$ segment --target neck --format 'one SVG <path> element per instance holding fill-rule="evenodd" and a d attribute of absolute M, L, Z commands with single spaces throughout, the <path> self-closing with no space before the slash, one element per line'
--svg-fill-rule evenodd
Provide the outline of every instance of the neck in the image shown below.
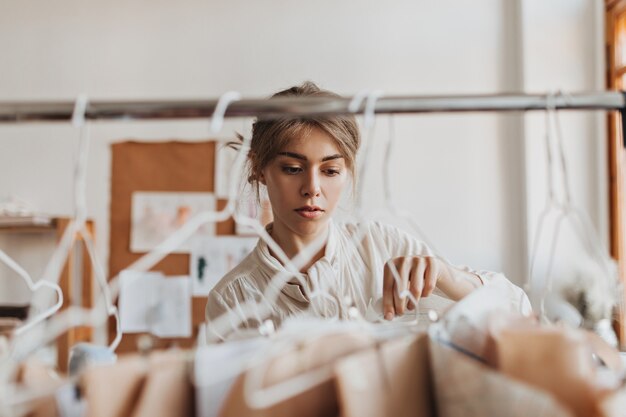
<path fill-rule="evenodd" d="M 324 256 L 329 228 L 328 223 L 315 234 L 300 235 L 295 233 L 279 222 L 275 222 L 272 226 L 271 235 L 272 237 L 290 259 L 294 258 L 296 256 L 308 246 L 321 236 L 324 236 L 325 241 L 320 250 L 315 253 L 311 259 L 307 261 L 305 265 L 300 270 L 300 272 L 305 272 L 316 262 Z M 277 258 L 275 254 L 271 254 Z"/>

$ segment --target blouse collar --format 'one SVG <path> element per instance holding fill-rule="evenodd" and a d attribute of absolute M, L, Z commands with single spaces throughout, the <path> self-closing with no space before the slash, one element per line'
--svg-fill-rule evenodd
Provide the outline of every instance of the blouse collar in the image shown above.
<path fill-rule="evenodd" d="M 331 268 L 336 261 L 337 235 L 337 229 L 332 219 L 329 221 L 328 234 L 324 255 L 310 267 L 307 273 L 315 273 L 321 268 L 329 267 Z M 254 251 L 257 258 L 259 267 L 265 270 L 268 275 L 272 277 L 279 273 L 288 271 L 271 253 L 268 244 L 260 238 Z M 283 289 L 283 293 L 299 301 L 308 302 L 308 299 L 302 291 L 300 285 L 293 282 L 287 282 Z M 273 224 L 271 223 L 266 226 L 267 233 L 271 233 Z"/>

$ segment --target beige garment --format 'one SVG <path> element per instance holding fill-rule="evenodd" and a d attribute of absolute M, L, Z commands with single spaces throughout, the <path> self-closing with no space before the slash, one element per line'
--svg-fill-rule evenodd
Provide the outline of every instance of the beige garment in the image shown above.
<path fill-rule="evenodd" d="M 429 338 L 429 353 L 435 403 L 436 415 L 440 417 L 499 417 L 503 416 L 522 417 L 575 417 L 564 407 L 549 393 L 533 386 L 513 379 L 448 346 L 442 344 L 433 338 Z"/>
<path fill-rule="evenodd" d="M 287 316 L 307 313 L 319 317 L 346 319 L 349 311 L 344 300 L 349 300 L 363 316 L 369 315 L 368 309 L 382 298 L 382 285 L 385 262 L 399 256 L 432 255 L 432 251 L 422 242 L 394 226 L 373 222 L 363 225 L 365 231 L 360 245 L 355 245 L 353 238 L 360 231 L 357 224 L 340 224 L 331 222 L 324 256 L 310 267 L 305 277 L 311 288 L 302 288 L 299 284 L 288 283 L 283 287 L 275 303 L 266 300 L 263 293 L 274 276 L 287 270 L 280 262 L 272 256 L 266 243 L 260 240 L 254 250 L 236 267 L 221 279 L 209 295 L 206 310 L 206 317 L 208 325 L 207 337 L 209 341 L 224 340 L 240 328 L 256 328 L 263 320 L 270 319 L 278 326 Z M 437 288 L 432 295 L 423 301 L 432 309 L 440 312 L 450 305 L 451 301 Z M 483 283 L 502 281 L 515 288 L 503 275 L 490 272 L 478 272 L 463 267 L 459 268 L 479 275 Z M 214 321 L 226 313 L 230 329 L 216 328 Z M 245 315 L 241 305 L 250 299 L 258 303 L 250 314 Z M 325 292 L 331 297 L 315 297 Z M 272 311 L 268 316 L 260 306 L 264 306 L 266 311 Z"/>
<path fill-rule="evenodd" d="M 59 378 L 51 368 L 37 359 L 31 358 L 20 365 L 17 377 L 17 381 L 20 387 L 27 390 L 31 390 L 35 395 L 31 402 L 26 402 L 25 406 L 30 411 L 26 412 L 18 407 L 14 412 L 17 415 L 24 415 L 28 417 L 56 417 L 60 415 L 58 411 L 55 396 L 51 392 L 60 387 L 65 382 Z"/>
<path fill-rule="evenodd" d="M 315 337 L 300 342 L 278 355 L 267 359 L 259 367 L 251 369 L 238 377 L 227 397 L 219 414 L 220 417 L 322 417 L 339 415 L 339 407 L 335 379 L 332 371 L 330 378 L 297 394 L 264 408 L 252 408 L 247 402 L 245 395 L 245 386 L 246 382 L 252 385 L 251 393 L 270 388 L 310 373 L 314 373 L 332 365 L 338 360 L 361 350 L 372 348 L 375 344 L 375 340 L 369 335 L 365 334 L 348 332 Z M 252 373 L 261 372 L 260 386 L 256 386 L 247 379 L 255 380 Z"/>
<path fill-rule="evenodd" d="M 186 416 L 193 415 L 193 388 L 187 370 L 186 352 L 175 350 L 169 351 L 157 351 L 146 357 L 134 354 L 123 357 L 115 364 L 93 366 L 86 371 L 82 378 L 82 387 L 87 403 L 87 416 L 92 417 L 141 417 L 148 416 L 155 417 Z"/>
<path fill-rule="evenodd" d="M 611 394 L 615 387 L 602 382 L 598 375 L 600 368 L 594 360 L 591 353 L 596 353 L 597 345 L 611 356 L 610 347 L 602 344 L 583 330 L 558 327 L 539 326 L 535 323 L 525 323 L 520 325 L 519 322 L 500 329 L 495 336 L 499 371 L 506 375 L 535 387 L 551 394 L 575 415 L 580 417 L 601 415 L 601 407 L 602 399 Z M 619 356 L 616 365 L 615 376 L 622 374 Z M 615 357 L 620 355 L 614 351 Z"/>
<path fill-rule="evenodd" d="M 426 333 L 419 334 L 388 341 L 373 348 L 351 355 L 339 361 L 335 366 L 337 393 L 342 417 L 373 417 L 384 416 L 407 417 L 425 417 L 434 415 L 434 395 L 432 387 L 428 354 L 428 337 Z"/>

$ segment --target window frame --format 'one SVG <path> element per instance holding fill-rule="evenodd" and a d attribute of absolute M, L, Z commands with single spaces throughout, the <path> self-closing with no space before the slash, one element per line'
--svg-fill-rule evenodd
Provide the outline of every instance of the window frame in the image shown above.
<path fill-rule="evenodd" d="M 608 144 L 607 148 L 608 168 L 610 254 L 618 263 L 619 278 L 623 288 L 621 290 L 619 304 L 626 299 L 626 250 L 624 242 L 624 214 L 626 210 L 626 196 L 624 192 L 624 176 L 626 172 L 624 165 L 624 146 L 621 117 L 615 112 L 609 112 L 607 116 Z M 605 23 L 606 85 L 609 90 L 625 90 L 624 81 L 626 74 L 626 56 L 621 57 L 622 65 L 617 65 L 618 55 L 621 49 L 626 50 L 626 0 L 605 0 Z M 623 308 L 618 308 L 614 325 L 621 348 L 626 347 L 626 313 Z M 623 47 L 618 49 L 619 45 L 619 39 L 618 23 L 623 16 Z"/>

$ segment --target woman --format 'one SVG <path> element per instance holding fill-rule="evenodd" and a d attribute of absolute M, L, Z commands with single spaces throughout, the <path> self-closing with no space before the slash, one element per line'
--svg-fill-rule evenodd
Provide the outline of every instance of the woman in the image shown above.
<path fill-rule="evenodd" d="M 324 245 L 300 270 L 302 276 L 293 278 L 282 287 L 276 301 L 265 299 L 264 294 L 271 279 L 287 269 L 261 239 L 253 252 L 223 278 L 209 294 L 206 313 L 210 336 L 224 338 L 228 335 L 213 328 L 212 323 L 220 316 L 227 317 L 234 330 L 240 327 L 256 327 L 267 318 L 278 324 L 288 316 L 307 312 L 317 316 L 347 318 L 349 306 L 355 306 L 364 316 L 382 297 L 382 313 L 387 321 L 417 308 L 413 301 L 438 294 L 440 300 L 458 300 L 484 284 L 496 280 L 519 290 L 498 274 L 477 272 L 452 266 L 434 256 L 425 244 L 395 227 L 374 222 L 360 225 L 334 223 L 332 217 L 343 193 L 355 176 L 355 162 L 360 143 L 358 126 L 353 115 L 309 118 L 261 120 L 254 123 L 249 155 L 249 181 L 258 193 L 260 185 L 266 187 L 274 218 L 267 231 L 288 257 L 292 258 L 317 239 L 323 239 Z M 314 83 L 308 83 L 279 92 L 272 97 L 340 97 L 333 93 L 319 89 Z M 245 313 L 241 306 L 251 300 L 252 314 Z M 360 244 L 354 243 L 354 236 L 360 233 Z M 400 280 L 394 279 L 393 266 L 397 270 Z"/>

